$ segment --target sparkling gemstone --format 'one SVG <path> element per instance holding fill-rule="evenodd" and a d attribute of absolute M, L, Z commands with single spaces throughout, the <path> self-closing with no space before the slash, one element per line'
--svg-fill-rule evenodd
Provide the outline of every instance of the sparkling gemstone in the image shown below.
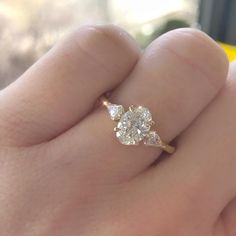
<path fill-rule="evenodd" d="M 110 106 L 109 104 L 107 108 L 109 113 L 112 120 L 118 120 L 120 119 L 122 114 L 124 113 L 124 109 L 122 105 L 111 104 Z"/>
<path fill-rule="evenodd" d="M 116 136 L 122 144 L 129 145 L 134 145 L 139 143 L 148 133 L 151 127 L 152 123 L 152 116 L 150 112 L 147 108 L 140 106 L 137 107 L 131 106 L 128 111 L 123 114 L 120 119 L 117 126 Z"/>
<path fill-rule="evenodd" d="M 161 140 L 159 136 L 156 131 L 150 131 L 147 135 L 144 141 L 144 144 L 152 146 L 154 145 L 157 146 L 161 144 Z"/>

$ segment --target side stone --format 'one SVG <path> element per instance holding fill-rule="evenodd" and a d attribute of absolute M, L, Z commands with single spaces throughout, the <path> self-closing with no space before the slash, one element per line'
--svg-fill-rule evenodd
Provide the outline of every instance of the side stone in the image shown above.
<path fill-rule="evenodd" d="M 109 104 L 107 108 L 109 113 L 112 120 L 119 120 L 124 112 L 124 109 L 122 105 L 111 104 L 110 106 Z"/>
<path fill-rule="evenodd" d="M 147 135 L 144 141 L 145 146 L 146 145 L 153 146 L 159 146 L 161 145 L 161 141 L 160 137 L 156 131 L 150 131 Z"/>

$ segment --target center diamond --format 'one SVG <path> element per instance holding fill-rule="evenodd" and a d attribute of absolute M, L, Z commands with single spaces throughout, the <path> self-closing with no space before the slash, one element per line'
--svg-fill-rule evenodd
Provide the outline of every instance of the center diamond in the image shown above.
<path fill-rule="evenodd" d="M 129 106 L 129 111 L 125 112 L 121 117 L 118 123 L 116 131 L 116 136 L 122 144 L 129 145 L 135 145 L 139 143 L 148 133 L 152 125 L 152 116 L 150 112 L 147 108 L 141 106 L 135 107 L 136 106 L 131 106 L 130 108 Z"/>

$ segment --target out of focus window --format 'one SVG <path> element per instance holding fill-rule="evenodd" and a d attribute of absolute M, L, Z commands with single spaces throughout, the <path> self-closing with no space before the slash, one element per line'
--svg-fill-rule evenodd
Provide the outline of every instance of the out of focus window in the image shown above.
<path fill-rule="evenodd" d="M 110 22 L 118 25 L 124 28 L 135 37 L 142 47 L 145 47 L 148 43 L 161 34 L 169 30 L 176 28 L 196 25 L 197 14 L 198 10 L 198 0 L 99 0 L 37 0 L 2 0 L 0 3 L 0 88 L 4 87 L 20 75 L 42 55 L 52 47 L 55 42 L 65 34 L 82 24 L 89 23 L 99 23 Z"/>

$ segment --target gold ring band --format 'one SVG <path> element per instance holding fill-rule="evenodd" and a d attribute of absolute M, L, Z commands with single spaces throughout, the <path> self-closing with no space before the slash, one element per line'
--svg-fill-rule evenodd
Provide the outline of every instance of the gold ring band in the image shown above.
<path fill-rule="evenodd" d="M 151 129 L 155 123 L 152 119 L 152 115 L 148 108 L 141 106 L 137 106 L 131 105 L 126 112 L 122 105 L 114 104 L 110 102 L 105 97 L 101 98 L 102 103 L 107 109 L 111 119 L 117 122 L 117 125 L 114 129 L 117 138 L 122 144 L 127 145 L 139 145 L 143 140 L 143 144 L 147 146 L 152 146 L 157 147 L 165 151 L 170 154 L 175 153 L 175 147 L 172 146 L 164 142 L 160 137 L 157 131 Z"/>

